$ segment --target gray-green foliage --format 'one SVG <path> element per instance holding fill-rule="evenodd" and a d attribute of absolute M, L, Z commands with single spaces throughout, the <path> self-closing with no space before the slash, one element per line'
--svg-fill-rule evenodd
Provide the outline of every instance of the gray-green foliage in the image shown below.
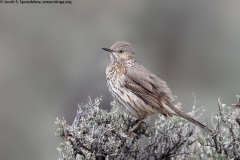
<path fill-rule="evenodd" d="M 202 154 L 198 155 L 203 159 L 220 159 L 218 160 L 227 159 L 240 159 L 240 125 L 239 121 L 240 115 L 240 103 L 234 106 L 227 106 L 226 104 L 222 104 L 219 99 L 218 101 L 219 115 L 215 116 L 216 123 L 214 125 L 216 129 L 215 128 L 216 135 L 212 137 L 207 135 L 203 136 L 204 135 L 199 135 L 197 138 L 198 144 L 200 147 L 199 151 L 200 150 Z M 239 103 L 240 101 L 239 96 L 237 96 L 239 100 Z"/>
<path fill-rule="evenodd" d="M 56 119 L 56 123 L 60 126 L 55 133 L 58 136 L 63 138 L 64 142 L 57 148 L 60 154 L 59 160 L 104 159 L 173 159 L 240 159 L 240 138 L 239 123 L 237 123 L 240 113 L 237 105 L 234 107 L 228 107 L 219 101 L 218 105 L 219 109 L 219 115 L 215 117 L 214 124 L 216 133 L 213 137 L 200 130 L 192 124 L 185 120 L 179 117 L 166 118 L 163 116 L 159 116 L 159 118 L 154 125 L 142 124 L 136 132 L 136 136 L 130 137 L 126 134 L 135 123 L 136 119 L 135 119 L 128 115 L 119 113 L 115 104 L 116 103 L 111 103 L 112 108 L 110 112 L 101 109 L 100 104 L 101 99 L 97 99 L 93 102 L 90 100 L 88 104 L 84 105 L 80 105 L 77 111 L 77 115 L 72 125 L 67 124 L 64 119 Z M 196 102 L 191 113 L 195 118 L 197 110 L 195 110 Z"/>

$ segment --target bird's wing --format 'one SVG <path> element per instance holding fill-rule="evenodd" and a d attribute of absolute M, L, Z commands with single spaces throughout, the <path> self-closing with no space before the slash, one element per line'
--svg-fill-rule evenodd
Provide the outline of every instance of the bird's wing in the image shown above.
<path fill-rule="evenodd" d="M 171 92 L 166 83 L 166 82 L 160 79 L 142 66 L 136 63 L 133 67 L 129 67 L 126 72 L 126 74 L 125 87 L 140 97 L 145 103 L 153 106 L 154 107 L 159 107 L 157 108 L 162 114 L 167 115 L 171 115 L 165 108 L 162 103 L 169 104 L 167 103 L 172 103 L 172 96 Z"/>
<path fill-rule="evenodd" d="M 172 94 L 165 81 L 164 81 L 160 79 L 142 66 L 138 64 L 133 68 L 129 68 L 126 73 L 125 87 L 138 96 L 147 104 L 157 108 L 159 112 L 163 114 L 164 115 L 172 115 L 172 111 L 171 113 L 168 108 L 169 108 L 173 111 L 178 115 L 199 126 L 208 132 L 212 135 L 215 133 L 205 125 L 200 122 L 199 122 L 188 115 L 174 106 L 172 102 Z"/>

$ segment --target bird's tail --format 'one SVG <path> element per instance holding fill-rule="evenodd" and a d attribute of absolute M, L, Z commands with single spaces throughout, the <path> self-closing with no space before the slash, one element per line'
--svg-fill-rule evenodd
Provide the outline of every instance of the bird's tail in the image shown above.
<path fill-rule="evenodd" d="M 187 114 L 182 111 L 174 106 L 173 104 L 168 104 L 168 107 L 176 113 L 177 113 L 176 115 L 180 116 L 185 119 L 200 127 L 206 131 L 207 132 L 211 134 L 212 136 L 214 133 L 214 131 L 210 129 L 205 125 L 191 117 Z"/>

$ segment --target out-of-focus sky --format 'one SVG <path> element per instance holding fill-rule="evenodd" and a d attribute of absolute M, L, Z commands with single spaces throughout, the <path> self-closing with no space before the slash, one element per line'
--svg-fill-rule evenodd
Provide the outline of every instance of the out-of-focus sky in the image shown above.
<path fill-rule="evenodd" d="M 135 48 L 138 62 L 167 82 L 173 93 L 178 97 L 176 102 L 181 102 L 184 111 L 190 111 L 193 104 L 193 91 L 200 100 L 199 106 L 205 106 L 206 111 L 200 120 L 204 122 L 217 113 L 217 98 L 221 98 L 223 102 L 228 104 L 236 103 L 236 94 L 240 94 L 240 62 L 240 5 L 239 1 L 228 0 L 208 1 L 171 0 L 167 1 L 121 0 L 123 1 L 99 0 L 86 1 L 82 0 L 72 0 L 72 4 L 0 4 L 0 129 L 0 151 L 1 159 L 7 160 L 18 159 L 23 160 L 57 159 L 59 156 L 56 148 L 62 140 L 54 136 L 56 126 L 54 122 L 56 117 L 65 117 L 69 124 L 73 122 L 78 103 L 86 103 L 89 95 L 92 99 L 103 96 L 102 108 L 108 109 L 111 98 L 106 86 L 105 75 L 105 69 L 109 62 L 107 54 L 100 48 L 109 47 L 116 41 L 123 40 L 129 41 Z"/>

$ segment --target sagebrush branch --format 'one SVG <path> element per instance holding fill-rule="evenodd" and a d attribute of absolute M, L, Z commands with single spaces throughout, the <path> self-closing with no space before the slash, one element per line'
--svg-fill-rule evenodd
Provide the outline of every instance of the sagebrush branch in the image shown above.
<path fill-rule="evenodd" d="M 56 135 L 62 138 L 64 141 L 58 148 L 60 155 L 60 160 L 101 159 L 118 159 L 116 160 L 135 159 L 188 159 L 192 158 L 201 159 L 240 159 L 240 137 L 239 124 L 238 120 L 240 115 L 239 109 L 235 107 L 229 107 L 219 101 L 218 104 L 219 112 L 219 116 L 215 116 L 216 121 L 214 123 L 216 135 L 212 136 L 200 130 L 192 124 L 185 120 L 179 117 L 166 118 L 163 116 L 159 116 L 154 125 L 142 123 L 135 132 L 135 137 L 128 137 L 127 131 L 135 125 L 136 121 L 137 120 L 125 114 L 120 114 L 117 110 L 115 103 L 111 103 L 112 108 L 109 112 L 101 109 L 100 106 L 101 99 L 97 99 L 93 102 L 90 100 L 88 104 L 84 105 L 79 105 L 76 117 L 72 125 L 68 125 L 64 119 L 57 119 L 56 122 L 61 128 L 56 129 Z M 196 116 L 196 103 L 194 103 L 192 114 Z"/>

